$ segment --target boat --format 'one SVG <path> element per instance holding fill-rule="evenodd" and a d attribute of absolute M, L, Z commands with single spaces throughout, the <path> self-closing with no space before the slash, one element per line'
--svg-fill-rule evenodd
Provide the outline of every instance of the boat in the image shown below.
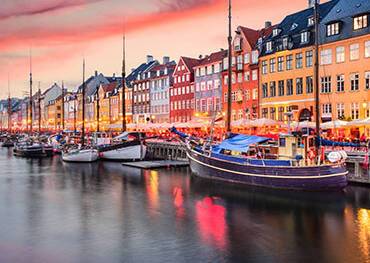
<path fill-rule="evenodd" d="M 132 161 L 141 160 L 145 158 L 146 152 L 146 146 L 144 140 L 145 134 L 138 132 L 125 132 L 115 138 L 113 143 L 108 145 L 104 145 L 98 146 L 99 155 L 101 159 L 107 160 L 118 161 Z"/>
<path fill-rule="evenodd" d="M 82 118 L 81 141 L 81 145 L 77 146 L 75 145 L 69 146 L 65 146 L 62 152 L 62 160 L 66 162 L 72 162 L 85 163 L 94 162 L 98 160 L 99 156 L 98 151 L 94 147 L 85 145 L 85 60 L 83 60 L 83 73 L 82 96 Z"/>
<path fill-rule="evenodd" d="M 191 170 L 193 174 L 199 177 L 239 184 L 245 184 L 255 186 L 288 190 L 315 191 L 340 190 L 347 186 L 347 177 L 348 172 L 345 166 L 345 152 L 331 152 L 326 157 L 320 143 L 320 118 L 318 74 L 318 3 L 316 2 L 314 7 L 315 29 L 315 88 L 316 132 L 315 136 L 305 135 L 297 133 L 280 134 L 277 143 L 268 145 L 269 138 L 250 135 L 231 134 L 231 83 L 232 68 L 231 49 L 232 45 L 231 28 L 231 1 L 229 1 L 229 33 L 228 40 L 229 45 L 228 68 L 227 125 L 227 132 L 226 139 L 219 143 L 213 141 L 214 120 L 211 127 L 211 137 L 205 142 L 198 138 L 191 137 L 172 128 L 171 131 L 180 136 L 185 144 Z"/>
<path fill-rule="evenodd" d="M 6 137 L 8 138 L 5 138 L 1 146 L 4 147 L 8 148 L 13 147 L 14 147 L 14 142 L 10 137 Z"/>
<path fill-rule="evenodd" d="M 62 160 L 66 162 L 72 162 L 85 163 L 94 162 L 98 160 L 99 156 L 99 154 L 97 150 L 89 147 L 85 148 L 79 147 L 77 148 L 70 148 L 63 151 L 62 152 Z"/>
<path fill-rule="evenodd" d="M 345 155 L 339 152 L 333 152 L 327 162 L 320 164 L 316 164 L 314 160 L 310 160 L 309 156 L 315 139 L 311 136 L 285 135 L 280 135 L 278 145 L 262 144 L 271 140 L 264 137 L 234 134 L 227 139 L 218 144 L 214 144 L 207 148 L 186 136 L 186 146 L 190 167 L 194 175 L 205 178 L 241 184 L 272 188 L 312 191 L 329 190 L 340 190 L 347 186 L 347 180 L 346 176 L 348 172 L 345 167 Z M 265 154 L 261 156 L 257 152 L 264 152 Z M 171 130 L 176 133 L 175 129 Z"/>
<path fill-rule="evenodd" d="M 40 158 L 47 157 L 47 153 L 46 153 L 45 149 L 41 143 L 36 143 L 25 141 L 17 143 L 16 143 L 14 148 L 13 151 L 14 155 L 19 157 L 34 158 Z"/>

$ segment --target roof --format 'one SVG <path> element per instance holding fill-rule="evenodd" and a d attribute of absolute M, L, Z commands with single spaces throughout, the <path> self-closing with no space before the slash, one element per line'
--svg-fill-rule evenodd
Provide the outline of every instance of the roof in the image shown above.
<path fill-rule="evenodd" d="M 281 31 L 275 37 L 271 33 L 264 41 L 264 43 L 271 41 L 273 42 L 273 52 L 280 50 L 283 38 L 288 37 L 290 44 L 289 49 L 300 48 L 306 46 L 313 45 L 314 41 L 314 37 L 310 37 L 309 42 L 302 44 L 300 36 L 301 32 L 308 31 L 313 32 L 315 26 L 311 25 L 308 25 L 308 18 L 313 17 L 314 12 L 314 8 L 312 7 L 300 11 L 289 15 L 284 18 L 281 23 L 280 23 L 274 27 Z M 319 5 L 318 11 L 321 19 L 324 18 L 335 5 L 339 0 L 332 0 Z M 266 55 L 265 46 L 261 51 L 261 55 Z"/>
<path fill-rule="evenodd" d="M 206 65 L 222 61 L 226 56 L 227 58 L 228 51 L 226 50 L 222 50 L 217 52 L 212 53 L 208 56 L 204 57 L 205 58 L 200 59 L 200 61 L 197 66 L 196 64 L 195 67 Z"/>
<path fill-rule="evenodd" d="M 370 27 L 368 26 L 362 29 L 353 30 L 353 17 L 364 14 L 370 14 L 370 0 L 350 0 L 352 1 L 344 0 L 339 0 L 335 5 L 322 20 L 320 26 L 320 44 L 325 43 L 343 40 L 360 36 L 370 34 Z M 326 25 L 332 22 L 338 22 L 341 21 L 340 28 L 340 32 L 338 35 L 328 36 L 326 34 Z"/>
<path fill-rule="evenodd" d="M 117 86 L 118 83 L 115 81 L 116 82 L 112 82 L 107 84 L 102 84 L 101 86 L 105 93 L 106 92 L 110 92 L 114 91 L 114 90 Z"/>
<path fill-rule="evenodd" d="M 187 57 L 183 57 L 179 58 L 182 59 L 185 64 L 186 67 L 191 71 L 192 71 L 193 67 L 197 66 L 200 62 L 200 59 L 198 59 Z"/>

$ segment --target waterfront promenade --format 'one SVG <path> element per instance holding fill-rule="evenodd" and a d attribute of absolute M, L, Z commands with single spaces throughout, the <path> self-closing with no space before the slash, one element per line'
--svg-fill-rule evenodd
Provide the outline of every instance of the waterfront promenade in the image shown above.
<path fill-rule="evenodd" d="M 256 188 L 248 188 L 212 183 L 191 177 L 188 168 L 180 168 L 153 170 L 142 170 L 123 166 L 119 163 L 99 162 L 92 164 L 73 164 L 63 163 L 59 156 L 37 160 L 17 158 L 13 156 L 11 150 L 0 148 L 0 262 L 90 262 L 301 262 L 366 262 L 370 257 L 370 189 L 359 186 L 349 186 L 344 192 L 324 193 L 305 193 L 267 190 Z"/>

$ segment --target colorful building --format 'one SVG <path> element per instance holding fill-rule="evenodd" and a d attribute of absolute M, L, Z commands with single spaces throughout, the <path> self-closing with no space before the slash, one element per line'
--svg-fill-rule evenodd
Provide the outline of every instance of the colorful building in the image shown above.
<path fill-rule="evenodd" d="M 179 61 L 174 71 L 173 76 L 174 81 L 173 85 L 170 89 L 170 123 L 179 122 L 186 122 L 192 120 L 194 116 L 195 101 L 194 100 L 194 67 L 199 64 L 200 60 L 192 58 L 186 57 L 180 57 Z"/>
<path fill-rule="evenodd" d="M 164 57 L 162 64 L 154 66 L 151 70 L 150 87 L 150 96 L 151 118 L 152 123 L 168 123 L 170 120 L 170 98 L 169 94 L 170 92 L 170 88 L 173 84 L 173 73 L 176 66 L 176 62 L 172 61 L 171 63 L 169 57 Z"/>
<path fill-rule="evenodd" d="M 285 113 L 290 112 L 294 113 L 293 120 L 301 121 L 308 120 L 312 120 L 314 111 L 314 90 L 313 81 L 314 69 L 313 65 L 314 61 L 314 52 L 313 48 L 314 42 L 314 11 L 312 5 L 309 8 L 287 16 L 283 21 L 274 28 L 272 34 L 264 40 L 261 47 L 260 68 L 260 113 L 261 117 L 273 119 L 282 121 L 286 119 Z M 319 5 L 318 11 L 321 18 L 325 17 L 335 5 L 337 1 L 330 1 Z M 311 5 L 313 1 L 309 1 Z"/>
<path fill-rule="evenodd" d="M 334 120 L 338 119 L 351 120 L 364 119 L 370 117 L 370 20 L 370 2 L 365 0 L 356 0 L 350 1 L 340 0 L 335 5 L 323 19 L 320 24 L 320 89 L 321 115 L 323 120 Z"/>
<path fill-rule="evenodd" d="M 148 55 L 146 63 L 141 64 L 135 71 L 135 79 L 130 82 L 133 87 L 133 123 L 146 123 L 151 120 L 150 97 L 150 89 L 151 69 L 160 63 L 158 61 L 154 60 L 152 56 Z"/>
<path fill-rule="evenodd" d="M 239 26 L 236 31 L 236 34 L 233 40 L 232 47 L 232 120 L 249 119 L 254 119 L 258 117 L 259 106 L 258 103 L 258 87 L 259 75 L 258 62 L 259 52 L 257 42 L 262 42 L 266 36 L 270 34 L 273 28 L 270 22 L 266 22 L 265 28 L 261 30 L 256 30 L 245 27 Z M 228 60 L 227 56 L 224 60 L 224 70 L 222 74 L 223 79 L 222 83 L 223 95 L 223 110 L 226 111 L 227 107 L 228 75 Z"/>
<path fill-rule="evenodd" d="M 222 51 L 215 52 L 203 58 L 201 58 L 198 64 L 194 66 L 195 78 L 194 82 L 195 90 L 195 107 L 197 115 L 206 116 L 211 116 L 213 112 L 218 112 L 222 110 L 222 81 L 223 61 L 226 56 L 227 58 L 227 50 L 220 50 Z M 187 105 L 180 104 L 180 110 L 185 109 Z"/>

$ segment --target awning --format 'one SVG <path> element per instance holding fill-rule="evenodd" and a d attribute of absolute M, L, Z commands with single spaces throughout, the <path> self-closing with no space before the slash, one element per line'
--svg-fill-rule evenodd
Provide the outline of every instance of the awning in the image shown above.
<path fill-rule="evenodd" d="M 251 136 L 239 134 L 231 138 L 225 140 L 220 144 L 219 145 L 214 147 L 213 150 L 214 152 L 219 153 L 222 149 L 227 150 L 241 152 L 248 152 L 250 146 L 256 144 L 265 142 L 270 140 L 270 138 L 263 137 L 251 135 Z"/>

